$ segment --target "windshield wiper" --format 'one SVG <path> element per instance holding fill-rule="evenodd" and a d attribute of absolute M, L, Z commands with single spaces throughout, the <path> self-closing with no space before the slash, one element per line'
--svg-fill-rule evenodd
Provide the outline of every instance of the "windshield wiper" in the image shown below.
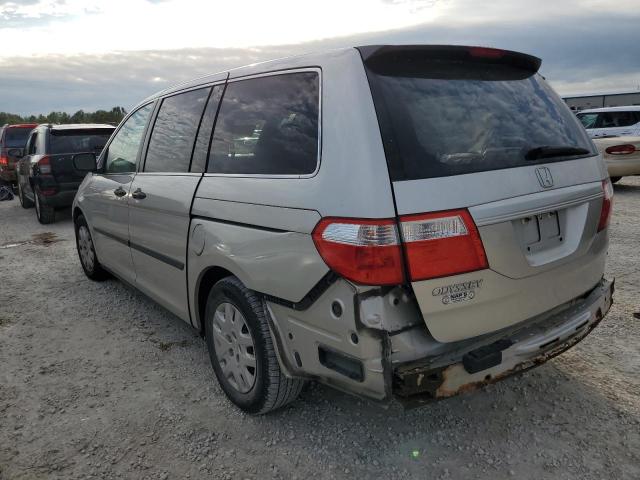
<path fill-rule="evenodd" d="M 560 157 L 566 156 L 583 155 L 590 153 L 590 151 L 584 148 L 571 146 L 555 146 L 547 145 L 533 148 L 527 151 L 525 155 L 525 160 L 533 160 L 545 158 Z"/>

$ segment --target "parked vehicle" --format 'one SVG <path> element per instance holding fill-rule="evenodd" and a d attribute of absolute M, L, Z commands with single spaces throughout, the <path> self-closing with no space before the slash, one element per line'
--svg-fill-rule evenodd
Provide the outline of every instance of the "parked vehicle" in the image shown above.
<path fill-rule="evenodd" d="M 86 172 L 74 169 L 72 158 L 74 154 L 83 153 L 99 154 L 116 127 L 110 125 L 96 124 L 76 124 L 60 125 L 42 124 L 33 129 L 27 140 L 25 155 L 18 164 L 18 194 L 21 205 L 25 208 L 35 207 L 37 217 L 40 223 L 46 224 L 55 222 L 55 209 L 71 206 L 76 192 Z"/>
<path fill-rule="evenodd" d="M 636 137 L 624 137 L 602 138 L 594 139 L 594 143 L 603 156 L 612 182 L 616 183 L 624 176 L 640 175 L 640 136 Z"/>
<path fill-rule="evenodd" d="M 32 129 L 36 127 L 36 124 L 17 124 L 15 125 L 5 125 L 0 128 L 0 180 L 12 185 L 16 185 L 16 180 L 15 163 L 22 157 L 27 138 Z"/>
<path fill-rule="evenodd" d="M 577 116 L 587 131 L 589 135 L 593 138 L 613 136 L 640 136 L 640 106 L 621 106 L 619 107 L 610 107 L 584 110 L 577 114 Z"/>
<path fill-rule="evenodd" d="M 473 47 L 427 46 L 370 46 L 272 61 L 205 77 L 162 92 L 142 102 L 123 121 L 97 161 L 92 155 L 75 156 L 76 167 L 90 171 L 75 197 L 73 212 L 79 257 L 87 277 L 98 281 L 112 274 L 130 283 L 201 332 L 206 339 L 213 368 L 224 392 L 241 410 L 266 413 L 295 399 L 306 380 L 313 379 L 346 391 L 381 401 L 419 402 L 452 396 L 540 364 L 582 340 L 609 311 L 614 285 L 603 278 L 613 191 L 602 159 L 574 115 L 538 73 L 540 59 L 515 52 Z"/>

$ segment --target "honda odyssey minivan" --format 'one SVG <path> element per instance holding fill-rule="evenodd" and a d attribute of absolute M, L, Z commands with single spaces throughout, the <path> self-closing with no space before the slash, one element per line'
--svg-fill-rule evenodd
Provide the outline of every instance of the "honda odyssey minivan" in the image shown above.
<path fill-rule="evenodd" d="M 74 156 L 75 167 L 88 172 L 75 198 L 73 212 L 79 257 L 86 276 L 97 281 L 113 275 L 137 288 L 199 331 L 206 339 L 213 369 L 225 393 L 241 410 L 263 414 L 295 400 L 306 381 L 313 380 L 374 400 L 418 404 L 468 391 L 540 364 L 582 340 L 603 318 L 612 304 L 613 283 L 603 278 L 613 193 L 603 161 L 578 120 L 538 73 L 540 59 L 522 53 L 477 47 L 441 46 L 364 46 L 266 62 L 212 75 L 165 90 L 143 101 L 122 121 L 98 159 L 88 153 Z"/>

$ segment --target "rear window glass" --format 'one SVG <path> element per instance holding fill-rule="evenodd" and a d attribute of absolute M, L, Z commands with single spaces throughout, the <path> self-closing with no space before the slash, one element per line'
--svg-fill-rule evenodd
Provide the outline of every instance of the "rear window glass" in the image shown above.
<path fill-rule="evenodd" d="M 319 95 L 319 75 L 313 71 L 275 75 L 233 82 L 228 85 L 222 101 L 214 133 L 207 172 L 230 174 L 300 175 L 313 173 L 317 167 L 318 157 Z"/>
<path fill-rule="evenodd" d="M 486 64 L 418 58 L 376 66 L 376 70 L 367 69 L 378 115 L 392 180 L 406 180 L 447 176 L 522 166 L 576 158 L 596 154 L 583 128 L 569 109 L 540 76 L 529 71 L 502 64 Z M 573 149 L 573 155 L 548 155 L 550 151 L 556 152 Z M 548 154 L 542 155 L 531 153 L 542 150 Z"/>
<path fill-rule="evenodd" d="M 110 137 L 112 130 L 104 129 L 99 130 L 52 130 L 50 138 L 49 153 L 54 154 L 69 154 L 85 152 L 90 152 L 95 153 L 97 157 L 104 147 Z"/>
<path fill-rule="evenodd" d="M 5 147 L 10 148 L 24 148 L 28 137 L 30 132 L 31 132 L 32 128 L 7 128 L 5 136 Z"/>

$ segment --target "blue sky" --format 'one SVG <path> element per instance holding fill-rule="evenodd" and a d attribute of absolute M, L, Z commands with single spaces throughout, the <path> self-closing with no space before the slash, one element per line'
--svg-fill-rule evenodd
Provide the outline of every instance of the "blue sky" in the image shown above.
<path fill-rule="evenodd" d="M 535 1 L 499 0 L 480 2 L 473 0 L 270 0 L 197 1 L 193 0 L 0 0 L 0 110 L 21 113 L 44 113 L 54 110 L 73 112 L 79 109 L 91 110 L 119 105 L 128 108 L 150 94 L 171 84 L 209 73 L 257 61 L 330 48 L 376 43 L 426 43 L 483 45 L 517 50 L 540 56 L 543 60 L 542 73 L 560 93 L 640 89 L 640 11 L 637 0 L 539 0 Z"/>

